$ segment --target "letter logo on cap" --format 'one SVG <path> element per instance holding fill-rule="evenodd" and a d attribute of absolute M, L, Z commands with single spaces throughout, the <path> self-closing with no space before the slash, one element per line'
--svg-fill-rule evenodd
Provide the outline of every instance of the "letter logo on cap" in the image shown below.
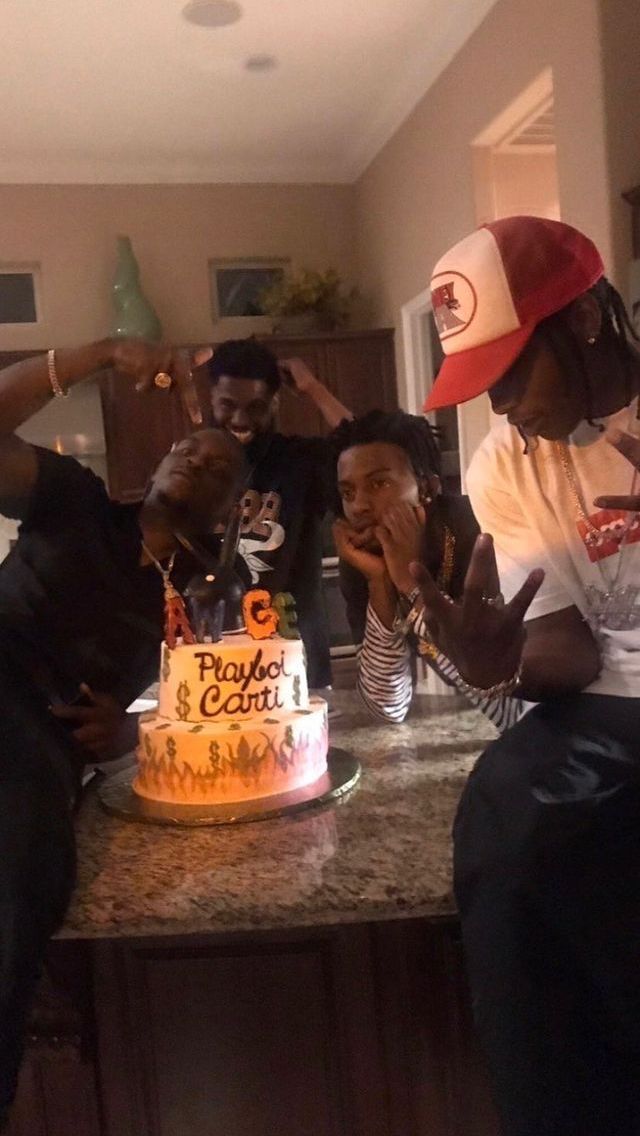
<path fill-rule="evenodd" d="M 432 305 L 434 318 L 439 335 L 442 341 L 459 334 L 467 328 L 474 318 L 477 307 L 477 298 L 475 290 L 467 277 L 457 272 L 438 273 L 432 280 Z"/>

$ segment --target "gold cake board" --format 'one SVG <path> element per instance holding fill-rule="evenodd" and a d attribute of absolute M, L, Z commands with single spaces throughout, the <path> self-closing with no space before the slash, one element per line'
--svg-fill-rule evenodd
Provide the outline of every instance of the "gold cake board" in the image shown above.
<path fill-rule="evenodd" d="M 131 767 L 105 779 L 98 787 L 98 796 L 106 811 L 122 819 L 152 824 L 193 827 L 230 824 L 270 819 L 287 815 L 337 800 L 350 791 L 360 778 L 361 766 L 353 754 L 331 746 L 328 752 L 328 771 L 317 782 L 298 790 L 262 799 L 247 800 L 233 805 L 183 805 L 154 801 L 138 796 L 131 787 L 138 767 Z"/>

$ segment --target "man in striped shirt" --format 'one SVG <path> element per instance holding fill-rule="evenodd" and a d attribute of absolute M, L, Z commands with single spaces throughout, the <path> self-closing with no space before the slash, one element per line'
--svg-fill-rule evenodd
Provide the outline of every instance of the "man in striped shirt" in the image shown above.
<path fill-rule="evenodd" d="M 422 601 L 408 568 L 412 560 L 421 559 L 447 595 L 459 597 L 478 528 L 466 498 L 440 492 L 440 455 L 436 438 L 427 420 L 400 411 L 392 413 L 374 411 L 362 418 L 343 422 L 331 437 L 337 464 L 337 511 L 341 514 L 333 529 L 341 567 L 341 587 L 346 601 L 348 618 L 359 649 L 357 689 L 371 713 L 388 722 L 402 722 L 408 713 L 414 688 L 416 657 L 419 653 L 446 683 L 457 688 L 501 730 L 514 723 L 521 711 L 521 700 L 472 691 L 452 663 L 433 646 L 422 613 Z"/>

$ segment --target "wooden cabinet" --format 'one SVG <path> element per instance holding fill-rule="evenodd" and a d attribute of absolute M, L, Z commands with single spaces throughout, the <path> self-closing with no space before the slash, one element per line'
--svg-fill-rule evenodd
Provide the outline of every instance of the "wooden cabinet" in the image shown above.
<path fill-rule="evenodd" d="M 29 1021 L 27 1046 L 20 1074 L 17 1097 L 11 1112 L 7 1136 L 103 1136 L 100 1122 L 92 997 L 92 963 L 87 944 L 79 942 L 55 942 L 50 944 L 47 960 Z"/>
<path fill-rule="evenodd" d="M 102 376 L 101 386 L 110 492 L 114 500 L 135 501 L 142 497 L 149 476 L 171 444 L 189 432 L 190 426 L 176 393 L 156 391 L 143 398 L 136 394 L 128 380 L 112 372 Z M 388 411 L 397 407 L 393 334 L 391 328 L 367 332 L 349 332 L 293 338 L 272 337 L 262 340 L 279 358 L 301 357 L 320 380 L 347 406 L 357 414 L 379 407 Z M 284 434 L 320 435 L 329 432 L 322 416 L 309 399 L 283 388 L 280 397 L 277 426 Z M 206 414 L 209 398 L 206 370 L 196 375 L 201 404 Z"/>
<path fill-rule="evenodd" d="M 101 396 L 107 454 L 107 464 L 110 496 L 119 502 L 138 501 L 142 498 L 149 478 L 161 458 L 170 448 L 173 442 L 184 435 L 182 407 L 176 393 L 154 390 L 142 397 L 135 390 L 131 380 L 112 371 L 104 374 L 100 380 Z"/>
<path fill-rule="evenodd" d="M 628 202 L 631 207 L 632 213 L 632 250 L 634 259 L 640 258 L 640 186 L 637 186 L 622 194 L 622 197 Z"/>
<path fill-rule="evenodd" d="M 272 338 L 264 341 L 279 359 L 296 356 L 302 358 L 322 382 L 356 415 L 361 415 L 372 409 L 394 410 L 398 405 L 396 384 L 393 329 L 385 329 L 377 331 L 337 334 L 311 338 Z M 286 388 L 282 389 L 278 423 L 282 433 L 310 435 L 326 434 L 329 429 L 319 413 L 306 399 L 295 396 Z"/>
<path fill-rule="evenodd" d="M 212 937 L 52 944 L 59 965 L 64 958 L 62 1006 L 30 1045 L 8 1136 L 140 1136 L 360 1136 L 498 1136 L 498 1127 L 473 1029 L 456 922 L 409 919 L 381 923 Z"/>

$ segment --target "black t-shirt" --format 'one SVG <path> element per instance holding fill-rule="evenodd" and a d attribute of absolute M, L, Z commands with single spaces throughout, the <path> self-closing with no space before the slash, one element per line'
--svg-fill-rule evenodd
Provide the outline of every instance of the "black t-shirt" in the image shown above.
<path fill-rule="evenodd" d="M 25 680 L 49 700 L 72 701 L 83 681 L 97 691 L 111 694 L 124 708 L 157 678 L 164 619 L 163 584 L 155 565 L 140 566 L 141 533 L 138 523 L 139 506 L 112 503 L 101 480 L 73 459 L 37 448 L 39 471 L 27 512 L 20 527 L 18 541 L 0 567 L 0 651 L 15 662 Z M 179 549 L 170 579 L 180 591 L 202 567 L 187 551 Z M 219 537 L 202 538 L 210 552 L 219 549 Z"/>
<path fill-rule="evenodd" d="M 251 574 L 252 587 L 265 588 L 272 594 L 282 591 L 290 591 L 296 600 L 300 632 L 306 647 L 309 686 L 318 687 L 330 684 L 329 645 L 321 586 L 322 570 L 322 519 L 327 507 L 329 479 L 329 450 L 325 439 L 283 435 L 276 433 L 257 437 L 246 450 L 251 472 L 244 500 L 243 524 L 239 550 Z"/>

